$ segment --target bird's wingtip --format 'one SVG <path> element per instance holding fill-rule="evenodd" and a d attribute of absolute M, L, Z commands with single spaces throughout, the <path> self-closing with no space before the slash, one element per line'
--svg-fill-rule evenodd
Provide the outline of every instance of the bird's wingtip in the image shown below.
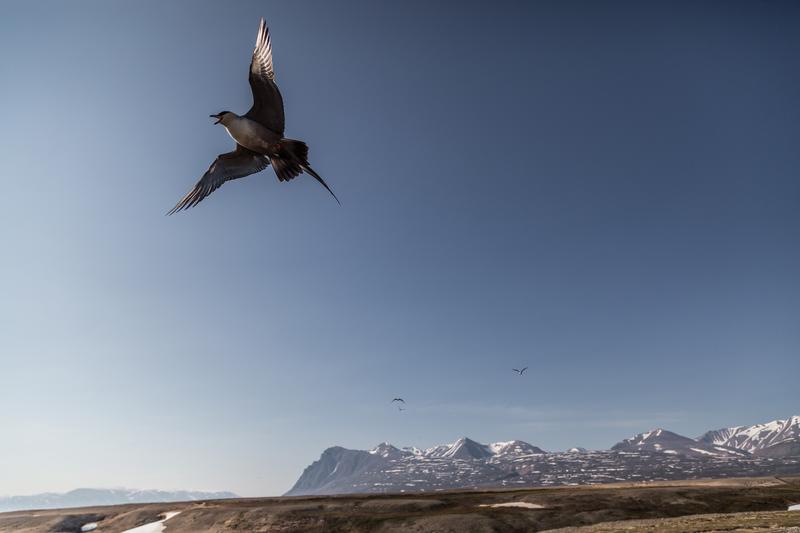
<path fill-rule="evenodd" d="M 256 40 L 256 47 L 258 47 L 261 43 L 265 37 L 265 34 L 267 30 L 265 20 L 262 16 L 259 23 L 259 28 Z"/>

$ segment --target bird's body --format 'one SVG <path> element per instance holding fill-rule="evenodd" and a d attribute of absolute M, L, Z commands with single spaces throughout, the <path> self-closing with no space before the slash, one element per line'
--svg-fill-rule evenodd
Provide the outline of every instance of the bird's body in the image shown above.
<path fill-rule="evenodd" d="M 513 368 L 512 370 L 519 375 L 522 376 L 528 368 L 527 365 L 525 368 L 519 369 Z"/>
<path fill-rule="evenodd" d="M 269 156 L 281 139 L 281 135 L 270 130 L 254 120 L 244 117 L 229 112 L 221 122 L 232 139 L 238 144 L 256 153 Z"/>
<path fill-rule="evenodd" d="M 210 117 L 217 118 L 217 124 L 222 124 L 236 143 L 234 151 L 219 155 L 196 185 L 168 214 L 195 206 L 225 182 L 259 172 L 271 164 L 280 182 L 291 180 L 304 172 L 312 176 L 338 200 L 326 183 L 311 167 L 308 161 L 308 146 L 302 141 L 284 138 L 285 120 L 282 96 L 274 80 L 271 40 L 265 21 L 261 19 L 258 35 L 250 64 L 249 81 L 253 96 L 253 105 L 243 117 L 226 110 Z"/>

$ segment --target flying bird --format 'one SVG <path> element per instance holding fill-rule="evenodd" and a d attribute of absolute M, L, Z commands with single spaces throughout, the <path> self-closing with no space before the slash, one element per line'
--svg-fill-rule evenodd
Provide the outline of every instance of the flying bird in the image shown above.
<path fill-rule="evenodd" d="M 521 369 L 519 369 L 513 368 L 512 370 L 517 373 L 518 373 L 521 377 L 528 368 L 527 366 Z"/>
<path fill-rule="evenodd" d="M 397 402 L 401 402 L 405 404 L 405 400 L 402 398 L 394 398 L 391 403 Z"/>
<path fill-rule="evenodd" d="M 209 117 L 217 119 L 214 124 L 221 124 L 236 143 L 235 150 L 218 156 L 192 190 L 182 198 L 168 214 L 193 207 L 226 182 L 260 172 L 271 164 L 280 182 L 291 180 L 304 172 L 312 176 L 339 202 L 336 196 L 321 176 L 312 169 L 308 161 L 308 146 L 302 141 L 284 138 L 285 121 L 282 97 L 276 84 L 273 66 L 271 38 L 265 22 L 262 17 L 250 66 L 249 81 L 253 97 L 253 106 L 242 117 L 230 111 L 222 111 Z"/>

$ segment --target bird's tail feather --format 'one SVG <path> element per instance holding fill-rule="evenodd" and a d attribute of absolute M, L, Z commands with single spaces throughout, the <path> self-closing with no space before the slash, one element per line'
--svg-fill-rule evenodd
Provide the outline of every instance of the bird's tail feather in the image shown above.
<path fill-rule="evenodd" d="M 341 204 L 336 196 L 321 176 L 312 169 L 308 162 L 308 147 L 304 142 L 291 139 L 282 139 L 279 144 L 279 147 L 276 153 L 270 156 L 272 165 L 277 176 L 280 181 L 289 181 L 303 172 L 307 173 L 313 177 L 336 199 L 337 203 Z"/>

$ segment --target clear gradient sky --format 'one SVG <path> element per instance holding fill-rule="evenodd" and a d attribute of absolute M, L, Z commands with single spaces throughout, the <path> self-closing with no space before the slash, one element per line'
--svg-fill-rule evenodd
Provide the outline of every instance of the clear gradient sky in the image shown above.
<path fill-rule="evenodd" d="M 800 31 L 798 2 L 215 2 L 46 2 L 4 1 L 0 18 L 0 176 L 0 495 L 96 486 L 233 490 L 243 495 L 275 495 L 288 489 L 306 466 L 331 444 L 366 449 L 382 441 L 424 447 L 469 436 L 482 442 L 518 438 L 548 449 L 608 447 L 624 437 L 659 425 L 693 437 L 709 428 L 763 421 L 800 413 Z M 287 135 L 310 143 L 312 163 L 343 201 L 341 207 L 309 177 L 280 185 L 271 170 L 224 186 L 193 211 L 163 216 L 232 141 L 207 115 L 226 109 L 244 113 L 250 104 L 247 70 L 260 16 L 271 26 L 277 79 L 286 103 Z M 395 395 L 407 398 L 408 410 L 401 413 L 388 403 Z M 522 379 L 509 369 L 530 366 Z"/>

